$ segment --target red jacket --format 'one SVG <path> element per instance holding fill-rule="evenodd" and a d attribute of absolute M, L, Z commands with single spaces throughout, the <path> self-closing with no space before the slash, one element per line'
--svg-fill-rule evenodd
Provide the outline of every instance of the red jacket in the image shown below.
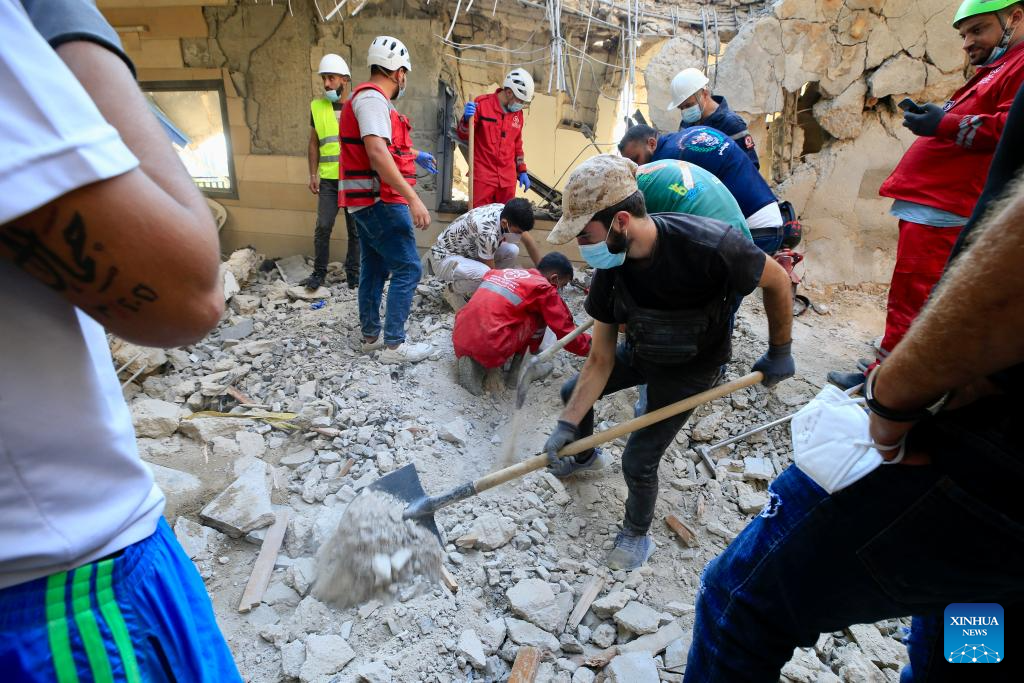
<path fill-rule="evenodd" d="M 576 328 L 573 317 L 557 290 L 536 269 L 492 269 L 486 273 L 480 287 L 456 316 L 453 334 L 454 349 L 457 357 L 469 356 L 487 368 L 501 367 L 511 356 L 529 347 L 532 353 L 537 351 L 546 327 L 550 327 L 559 340 Z M 589 353 L 591 342 L 590 335 L 582 334 L 566 346 L 566 350 L 583 357 Z"/>
<path fill-rule="evenodd" d="M 934 137 L 918 137 L 879 190 L 879 195 L 917 203 L 969 217 L 983 188 L 996 145 L 1002 133 L 1010 106 L 1024 79 L 1024 41 L 1013 47 L 1002 57 L 990 65 L 977 67 L 977 72 L 944 106 L 946 112 Z"/>
<path fill-rule="evenodd" d="M 492 93 L 476 98 L 477 110 L 474 120 L 475 125 L 474 146 L 474 181 L 499 188 L 514 187 L 518 174 L 527 170 L 524 158 L 522 135 L 524 120 L 523 111 L 511 113 L 505 112 L 498 100 L 499 89 Z M 464 120 L 460 116 L 456 134 L 463 141 L 468 141 L 469 129 Z"/>
<path fill-rule="evenodd" d="M 354 89 L 351 97 L 344 104 L 339 123 L 339 135 L 341 148 L 339 194 L 339 206 L 346 207 L 370 206 L 380 197 L 382 202 L 397 204 L 408 204 L 407 200 L 393 188 L 380 180 L 379 175 L 372 168 L 351 102 L 364 90 L 373 89 L 387 97 L 379 87 L 371 83 L 364 83 Z M 411 152 L 411 125 L 406 117 L 391 109 L 391 139 L 387 145 L 401 174 L 410 185 L 416 185 L 415 158 Z"/>

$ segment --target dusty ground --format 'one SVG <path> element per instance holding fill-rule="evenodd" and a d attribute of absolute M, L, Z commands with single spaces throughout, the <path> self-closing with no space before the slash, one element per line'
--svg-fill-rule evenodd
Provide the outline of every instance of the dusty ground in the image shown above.
<path fill-rule="evenodd" d="M 290 509 L 292 521 L 265 604 L 246 615 L 236 610 L 258 550 L 258 539 L 217 537 L 196 560 L 212 597 L 219 622 L 246 680 L 429 681 L 503 680 L 518 647 L 511 639 L 485 644 L 488 666 L 474 669 L 461 647 L 460 634 L 469 628 L 482 635 L 510 610 L 507 589 L 526 578 L 541 578 L 558 591 L 576 596 L 588 578 L 602 577 L 606 592 L 631 591 L 638 603 L 671 610 L 688 629 L 701 569 L 755 513 L 740 513 L 737 497 L 762 493 L 768 483 L 743 476 L 743 456 L 764 456 L 779 472 L 789 461 L 788 427 L 773 428 L 767 435 L 719 452 L 719 480 L 709 480 L 689 442 L 718 440 L 791 412 L 812 397 L 830 369 L 851 369 L 856 358 L 871 356 L 869 341 L 881 333 L 885 302 L 879 295 L 855 291 L 811 294 L 829 313 L 808 312 L 794 322 L 794 346 L 798 375 L 775 389 L 751 388 L 699 410 L 664 457 L 654 535 L 658 548 L 647 568 L 630 574 L 605 570 L 602 562 L 620 521 L 626 491 L 618 463 L 622 443 L 612 446 L 613 466 L 566 482 L 567 503 L 537 473 L 440 512 L 436 518 L 447 540 L 445 564 L 460 584 L 454 595 L 444 589 L 387 604 L 337 611 L 302 596 L 307 588 L 296 566 L 314 553 L 316 540 L 332 530 L 356 486 L 406 462 L 414 462 L 427 493 L 438 493 L 503 465 L 511 429 L 514 389 L 477 399 L 457 385 L 450 339 L 453 316 L 430 284 L 422 284 L 413 310 L 410 339 L 430 341 L 438 351 L 427 361 L 412 366 L 387 366 L 354 350 L 358 338 L 355 293 L 335 280 L 325 306 L 313 311 L 309 302 L 283 299 L 273 271 L 242 290 L 260 305 L 226 321 L 222 328 L 251 317 L 256 330 L 242 342 L 273 341 L 274 350 L 244 361 L 253 365 L 234 385 L 268 408 L 301 412 L 301 429 L 285 432 L 256 423 L 239 429 L 263 432 L 267 448 L 256 456 L 275 468 L 273 502 Z M 168 517 L 196 520 L 198 511 L 237 476 L 246 457 L 226 441 L 206 442 L 178 434 L 139 441 L 145 459 L 198 476 L 201 487 L 172 493 Z M 822 636 L 817 648 L 798 652 L 785 680 L 895 680 L 902 646 L 886 636 L 896 631 L 897 623 L 877 625 L 883 639 L 896 648 L 886 661 L 861 654 L 850 633 Z M 562 353 L 549 377 L 533 384 L 513 447 L 520 458 L 538 453 L 559 411 L 557 389 L 582 362 Z M 145 384 L 147 396 L 181 402 L 184 395 L 170 389 L 184 378 L 199 378 L 216 368 L 236 367 L 240 359 L 216 334 L 198 347 L 200 362 L 178 359 L 172 371 Z M 729 379 L 744 374 L 766 346 L 767 323 L 757 294 L 747 298 L 739 314 Z M 537 681 L 593 681 L 592 672 L 574 672 L 577 644 L 587 654 L 601 649 L 584 640 L 604 621 L 592 615 L 543 666 Z M 309 634 L 341 634 L 356 656 L 337 673 L 320 676 L 302 668 Z M 325 497 L 316 494 L 322 466 L 278 467 L 282 457 L 308 448 L 333 453 L 358 461 L 350 474 L 334 481 Z M 514 539 L 493 551 L 459 547 L 453 541 L 470 531 L 475 520 L 488 512 L 507 517 L 514 526 Z M 631 417 L 634 390 L 598 403 L 598 429 Z M 695 549 L 683 547 L 662 521 L 671 513 L 695 527 L 700 543 Z M 334 440 L 310 430 L 312 417 L 344 434 Z M 568 287 L 567 301 L 579 313 L 583 294 Z M 460 417 L 466 430 L 464 444 L 446 432 L 459 431 Z M 315 393 L 302 396 L 302 385 L 316 379 Z M 619 628 L 617 642 L 630 641 L 634 635 Z M 678 673 L 662 671 L 661 680 L 679 680 Z M 327 464 L 323 482 L 338 471 Z M 218 398 L 204 397 L 205 409 Z"/>

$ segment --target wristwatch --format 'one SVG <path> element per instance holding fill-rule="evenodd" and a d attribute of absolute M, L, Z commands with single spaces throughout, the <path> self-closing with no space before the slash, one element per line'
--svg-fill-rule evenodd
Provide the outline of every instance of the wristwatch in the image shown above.
<path fill-rule="evenodd" d="M 928 406 L 908 411 L 898 411 L 887 407 L 878 402 L 874 395 L 874 389 L 875 379 L 881 364 L 878 364 L 871 370 L 866 379 L 864 389 L 865 393 L 866 405 L 870 411 L 883 418 L 895 422 L 916 422 L 936 414 L 942 410 L 948 402 L 952 395 L 953 391 L 947 391 L 936 401 Z"/>

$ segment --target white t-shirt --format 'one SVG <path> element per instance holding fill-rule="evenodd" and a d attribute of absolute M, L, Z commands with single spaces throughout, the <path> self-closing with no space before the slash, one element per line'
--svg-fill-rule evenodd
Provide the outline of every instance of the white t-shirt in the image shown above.
<path fill-rule="evenodd" d="M 773 201 L 752 214 L 746 218 L 749 229 L 772 228 L 783 226 L 783 221 L 780 209 L 778 203 Z"/>
<path fill-rule="evenodd" d="M 122 396 L 102 326 L 6 258 L 0 257 L 0 305 L 5 321 L 0 332 L 0 589 L 90 562 L 152 535 L 163 509 L 164 498 L 147 467 L 138 457 L 130 413 Z M 61 60 L 30 24 L 21 6 L 11 0 L 0 0 L 0 139 L 0 227 L 76 188 L 131 171 L 139 163 Z M 12 232 L 0 228 L 0 238 L 12 238 Z"/>

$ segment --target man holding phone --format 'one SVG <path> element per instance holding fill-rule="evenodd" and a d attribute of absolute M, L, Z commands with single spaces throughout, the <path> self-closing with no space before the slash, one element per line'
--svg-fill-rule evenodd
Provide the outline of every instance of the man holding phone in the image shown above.
<path fill-rule="evenodd" d="M 973 77 L 942 106 L 932 103 L 920 105 L 906 97 L 898 106 L 905 111 L 903 125 L 918 136 L 887 180 L 882 185 L 878 194 L 895 199 L 890 212 L 900 220 L 895 269 L 890 284 L 885 331 L 877 357 L 868 370 L 892 352 L 908 330 L 940 276 L 963 225 L 967 223 L 980 194 L 1011 104 L 1024 79 L 1024 3 L 1019 0 L 965 0 L 958 9 L 952 24 L 963 39 L 963 48 L 976 71 Z M 864 382 L 865 372 L 829 372 L 829 381 L 845 389 Z"/>

